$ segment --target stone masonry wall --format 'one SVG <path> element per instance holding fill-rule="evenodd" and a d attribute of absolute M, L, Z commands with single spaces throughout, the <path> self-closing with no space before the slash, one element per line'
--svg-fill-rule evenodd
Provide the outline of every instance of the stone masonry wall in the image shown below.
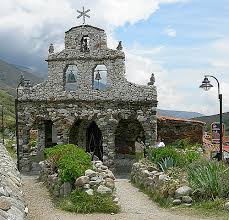
<path fill-rule="evenodd" d="M 158 129 L 158 134 L 161 138 L 165 144 L 170 144 L 178 140 L 189 138 L 192 143 L 198 143 L 202 144 L 203 142 L 204 123 L 202 122 L 192 120 L 188 120 L 175 118 L 163 117 L 159 117 L 157 121 Z"/>
<path fill-rule="evenodd" d="M 20 174 L 17 169 L 15 164 L 12 159 L 9 155 L 5 147 L 1 143 L 0 148 L 0 219 L 3 220 L 23 220 L 26 218 L 25 207 L 25 203 L 23 199 L 21 188 L 21 183 Z"/>

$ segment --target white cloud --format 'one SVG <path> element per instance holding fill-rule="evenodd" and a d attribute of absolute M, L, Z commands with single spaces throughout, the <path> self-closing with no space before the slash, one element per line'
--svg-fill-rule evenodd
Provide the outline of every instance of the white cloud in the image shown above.
<path fill-rule="evenodd" d="M 28 66 L 36 66 L 44 60 L 46 56 L 49 43 L 54 43 L 56 49 L 63 48 L 64 32 L 73 26 L 81 24 L 81 20 L 76 20 L 77 14 L 76 9 L 81 9 L 83 5 L 91 10 L 90 14 L 91 18 L 87 23 L 104 28 L 107 33 L 109 46 L 114 47 L 118 46 L 113 34 L 114 29 L 128 23 L 133 24 L 142 20 L 146 20 L 163 4 L 182 2 L 186 2 L 189 0 L 108 0 L 85 0 L 81 1 L 69 0 L 8 0 L 1 4 L 0 11 L 0 44 L 2 55 L 6 54 L 15 60 L 20 64 Z M 228 39 L 224 39 L 213 44 L 192 49 L 187 56 L 182 49 L 176 48 L 169 49 L 163 45 L 156 46 L 146 49 L 136 44 L 131 49 L 126 51 L 126 74 L 128 79 L 133 82 L 142 84 L 146 84 L 149 80 L 151 73 L 155 73 L 156 81 L 158 92 L 159 107 L 169 109 L 200 111 L 207 114 L 218 112 L 217 93 L 214 89 L 205 94 L 199 90 L 198 86 L 205 72 L 217 73 L 220 79 L 226 78 L 222 85 L 222 90 L 224 98 L 229 96 L 228 88 L 229 84 L 229 78 L 225 77 L 226 68 L 228 70 L 229 44 Z M 200 61 L 209 63 L 209 69 L 204 68 L 193 69 L 189 67 L 181 68 L 166 69 L 164 65 L 166 62 L 165 54 L 175 62 L 182 63 L 183 57 L 187 60 L 194 63 Z M 172 38 L 177 36 L 176 30 L 169 26 L 163 32 Z M 229 111 L 229 101 L 225 98 L 224 102 L 224 109 Z M 224 72 L 223 76 L 219 75 L 220 72 Z M 188 88 L 191 84 L 192 88 Z"/>
<path fill-rule="evenodd" d="M 164 31 L 164 33 L 170 37 L 176 37 L 177 35 L 177 34 L 176 30 L 170 27 L 167 27 Z"/>

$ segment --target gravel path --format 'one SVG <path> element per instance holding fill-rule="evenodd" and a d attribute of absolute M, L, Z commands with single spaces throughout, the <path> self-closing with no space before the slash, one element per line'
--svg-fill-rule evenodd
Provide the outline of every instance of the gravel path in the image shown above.
<path fill-rule="evenodd" d="M 169 212 L 159 208 L 145 195 L 136 188 L 131 185 L 126 179 L 120 179 L 116 180 L 117 192 L 120 202 L 122 209 L 121 213 L 113 215 L 109 214 L 86 214 L 84 215 L 65 212 L 55 208 L 50 198 L 49 193 L 45 187 L 42 183 L 37 181 L 36 177 L 32 176 L 23 176 L 23 188 L 24 196 L 28 204 L 29 209 L 28 220 L 75 220 L 73 219 L 82 220 L 159 220 L 200 220 L 203 218 L 190 217 L 174 213 Z"/>

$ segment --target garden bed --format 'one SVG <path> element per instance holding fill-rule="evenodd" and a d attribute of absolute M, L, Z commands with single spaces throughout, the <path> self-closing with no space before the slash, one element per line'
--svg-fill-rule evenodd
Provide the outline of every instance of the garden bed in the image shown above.
<path fill-rule="evenodd" d="M 44 181 L 52 194 L 57 205 L 64 210 L 79 213 L 91 213 L 95 212 L 108 213 L 117 213 L 119 209 L 118 201 L 115 195 L 115 178 L 112 172 L 100 161 L 91 161 L 91 155 L 85 152 L 82 148 L 70 144 L 68 145 L 58 145 L 49 149 L 46 149 L 45 154 L 47 160 L 40 162 L 41 169 L 40 176 L 40 180 Z"/>
<path fill-rule="evenodd" d="M 220 213 L 219 217 L 228 214 L 229 206 L 229 181 L 229 170 L 228 166 L 221 162 L 209 160 L 202 155 L 200 145 L 189 144 L 187 140 L 183 140 L 172 145 L 162 148 L 154 148 L 149 150 L 147 158 L 133 165 L 131 176 L 131 181 L 160 205 L 164 207 L 173 207 L 173 209 L 186 209 L 188 208 L 206 215 L 213 215 L 216 213 Z"/>

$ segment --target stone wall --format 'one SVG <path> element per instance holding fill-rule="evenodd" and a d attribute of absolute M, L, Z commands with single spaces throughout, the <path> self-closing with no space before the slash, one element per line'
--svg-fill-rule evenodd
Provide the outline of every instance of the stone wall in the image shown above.
<path fill-rule="evenodd" d="M 0 219 L 3 220 L 24 220 L 26 217 L 26 210 L 21 189 L 21 183 L 20 174 L 17 169 L 15 164 L 12 159 L 9 155 L 5 147 L 1 143 L 0 148 Z"/>
<path fill-rule="evenodd" d="M 162 199 L 166 199 L 174 205 L 179 205 L 182 203 L 189 206 L 192 202 L 192 198 L 190 197 L 192 194 L 192 189 L 188 186 L 185 183 L 181 184 L 179 180 L 176 180 L 162 172 L 161 173 L 155 165 L 145 161 L 139 161 L 141 162 L 134 163 L 132 168 L 131 177 L 131 181 L 139 187 L 144 188 L 146 192 L 157 197 Z"/>
<path fill-rule="evenodd" d="M 158 137 L 160 136 L 164 143 L 166 144 L 170 144 L 178 140 L 189 138 L 192 143 L 198 143 L 202 144 L 203 142 L 204 127 L 205 123 L 198 121 L 190 120 L 175 118 L 166 117 L 162 116 L 164 117 L 158 117 L 157 124 L 158 128 L 157 133 L 158 131 Z"/>

